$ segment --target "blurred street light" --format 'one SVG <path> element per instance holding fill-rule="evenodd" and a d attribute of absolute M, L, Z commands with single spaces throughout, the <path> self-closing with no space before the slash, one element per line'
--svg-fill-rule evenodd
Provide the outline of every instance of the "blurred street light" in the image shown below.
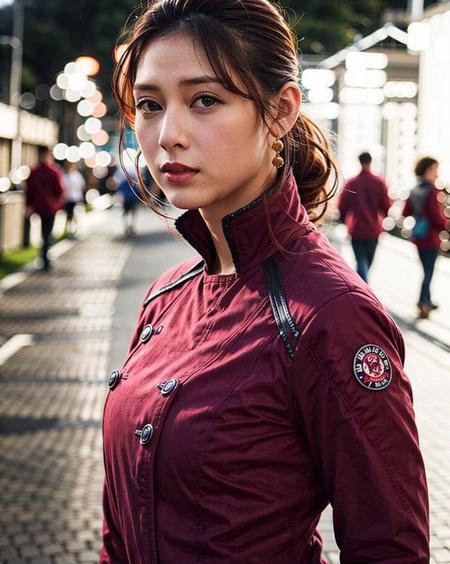
<path fill-rule="evenodd" d="M 414 22 L 409 25 L 408 30 L 408 50 L 412 53 L 416 53 L 420 52 L 424 50 L 429 46 L 430 40 L 429 27 L 427 23 L 423 22 Z"/>
<path fill-rule="evenodd" d="M 423 15 L 424 11 L 424 0 L 408 0 L 408 11 L 411 23 L 421 19 Z"/>
<path fill-rule="evenodd" d="M 357 71 L 369 69 L 374 70 L 384 70 L 388 65 L 388 58 L 386 54 L 382 53 L 371 53 L 355 51 L 353 52 L 349 52 L 346 57 L 345 62 L 347 70 L 352 71 Z"/>
<path fill-rule="evenodd" d="M 94 76 L 98 73 L 100 69 L 100 65 L 97 59 L 89 56 L 82 56 L 77 58 L 75 62 L 83 73 L 87 76 Z"/>

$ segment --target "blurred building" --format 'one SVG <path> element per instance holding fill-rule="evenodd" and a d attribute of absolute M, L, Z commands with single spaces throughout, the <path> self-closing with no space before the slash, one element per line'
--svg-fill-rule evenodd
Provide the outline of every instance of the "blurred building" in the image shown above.
<path fill-rule="evenodd" d="M 8 181 L 14 184 L 20 184 L 25 178 L 26 168 L 22 168 L 22 172 L 11 170 L 11 156 L 12 142 L 16 137 L 18 124 L 20 123 L 20 131 L 22 142 L 22 157 L 21 162 L 23 167 L 30 167 L 36 163 L 37 159 L 37 145 L 45 145 L 51 147 L 57 143 L 58 137 L 58 127 L 56 123 L 50 120 L 20 109 L 20 122 L 17 118 L 17 108 L 0 103 L 0 191 L 5 191 Z"/>
<path fill-rule="evenodd" d="M 358 154 L 364 151 L 370 151 L 374 158 L 374 169 L 386 176 L 393 198 L 404 196 L 415 182 L 413 170 L 417 152 L 419 57 L 407 50 L 408 34 L 391 24 L 387 24 L 368 36 L 358 39 L 346 48 L 321 62 L 318 70 L 333 72 L 335 80 L 328 98 L 333 119 L 330 125 L 336 136 L 337 154 L 344 176 L 348 177 L 359 171 Z M 310 101 L 314 107 L 314 95 Z"/>
<path fill-rule="evenodd" d="M 419 85 L 420 94 L 419 105 L 419 122 L 418 151 L 419 155 L 430 155 L 438 159 L 441 164 L 440 170 L 441 180 L 444 184 L 450 185 L 450 35 L 450 2 L 437 4 L 426 10 L 421 21 L 413 23 L 409 28 L 409 45 L 410 49 L 420 52 L 420 62 Z"/>

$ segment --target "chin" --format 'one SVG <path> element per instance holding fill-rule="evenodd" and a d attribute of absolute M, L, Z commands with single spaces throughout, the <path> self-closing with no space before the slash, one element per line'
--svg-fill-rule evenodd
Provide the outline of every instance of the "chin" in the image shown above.
<path fill-rule="evenodd" d="M 188 210 L 204 208 L 209 206 L 214 203 L 214 198 L 207 197 L 204 192 L 199 194 L 197 190 L 189 189 L 187 186 L 182 188 L 164 188 L 163 191 L 166 197 L 172 206 L 182 210 Z"/>

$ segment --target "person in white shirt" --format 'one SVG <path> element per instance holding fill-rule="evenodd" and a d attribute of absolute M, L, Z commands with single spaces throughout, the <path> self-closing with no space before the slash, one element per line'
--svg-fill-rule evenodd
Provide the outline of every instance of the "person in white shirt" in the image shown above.
<path fill-rule="evenodd" d="M 84 192 L 86 185 L 84 177 L 77 169 L 74 163 L 66 161 L 64 165 L 63 183 L 65 203 L 64 205 L 66 214 L 66 225 L 65 230 L 69 237 L 74 236 L 77 228 L 77 220 L 74 211 L 76 205 L 84 201 Z"/>

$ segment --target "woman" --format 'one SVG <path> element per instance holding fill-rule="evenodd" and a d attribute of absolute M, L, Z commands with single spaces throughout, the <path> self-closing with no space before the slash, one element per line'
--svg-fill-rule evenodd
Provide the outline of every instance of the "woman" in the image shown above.
<path fill-rule="evenodd" d="M 428 518 L 426 484 L 414 419 L 410 386 L 403 370 L 403 342 L 399 330 L 376 299 L 307 218 L 320 215 L 319 204 L 329 197 L 327 183 L 334 169 L 321 131 L 301 113 L 296 40 L 276 7 L 266 0 L 160 0 L 151 4 L 136 23 L 115 75 L 115 92 L 126 122 L 134 129 L 153 178 L 174 206 L 187 210 L 176 222 L 176 228 L 202 257 L 175 267 L 151 284 L 124 365 L 110 375 L 104 418 L 105 489 L 102 563 L 322 563 L 320 534 L 315 530 L 323 509 L 331 502 L 342 562 L 428 563 Z"/>
<path fill-rule="evenodd" d="M 436 309 L 437 305 L 431 301 L 430 287 L 436 262 L 440 248 L 440 232 L 446 229 L 446 219 L 438 199 L 439 192 L 435 185 L 438 175 L 439 162 L 431 157 L 425 157 L 416 162 L 415 173 L 418 178 L 418 184 L 412 191 L 410 197 L 407 201 L 403 212 L 404 216 L 414 216 L 416 223 L 412 233 L 412 241 L 417 247 L 420 261 L 422 265 L 424 276 L 421 287 L 418 304 L 418 312 L 419 318 L 428 318 L 431 310 Z"/>

